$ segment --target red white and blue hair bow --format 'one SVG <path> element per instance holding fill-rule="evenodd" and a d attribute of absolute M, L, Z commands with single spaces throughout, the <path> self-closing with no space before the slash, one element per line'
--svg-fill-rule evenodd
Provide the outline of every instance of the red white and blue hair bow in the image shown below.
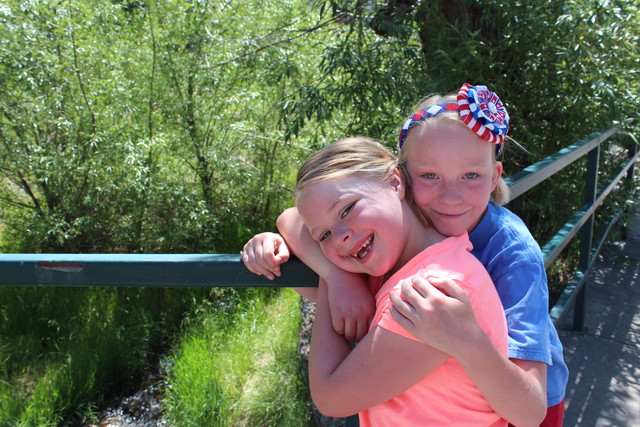
<path fill-rule="evenodd" d="M 509 129 L 509 116 L 503 104 L 497 95 L 485 86 L 472 86 L 465 83 L 458 92 L 457 103 L 438 104 L 419 111 L 406 121 L 399 135 L 398 149 L 401 149 L 408 132 L 414 125 L 429 117 L 432 117 L 447 111 L 458 111 L 464 124 L 484 140 L 497 145 L 496 155 L 498 154 Z"/>

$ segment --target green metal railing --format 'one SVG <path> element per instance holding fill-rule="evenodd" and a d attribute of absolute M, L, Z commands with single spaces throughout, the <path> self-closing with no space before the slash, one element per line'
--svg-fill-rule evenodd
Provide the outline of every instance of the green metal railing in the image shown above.
<path fill-rule="evenodd" d="M 572 145 L 522 170 L 506 179 L 511 190 L 512 201 L 540 183 L 586 155 L 587 159 L 584 204 L 576 210 L 574 214 L 542 248 L 544 258 L 545 268 L 549 267 L 577 234 L 581 233 L 580 259 L 578 268 L 550 312 L 554 324 L 558 324 L 568 312 L 574 302 L 573 330 L 582 330 L 584 325 L 585 305 L 585 297 L 587 286 L 587 277 L 610 231 L 620 217 L 623 211 L 618 211 L 610 218 L 601 235 L 594 239 L 594 220 L 596 210 L 623 179 L 633 180 L 634 164 L 638 157 L 637 145 L 631 140 L 628 151 L 628 159 L 620 165 L 618 174 L 598 188 L 598 181 L 600 150 L 602 143 L 619 132 L 617 126 L 603 131 L 594 133 Z"/>
<path fill-rule="evenodd" d="M 0 254 L 0 286 L 135 286 L 156 287 L 179 286 L 212 287 L 228 286 L 239 287 L 316 287 L 318 282 L 318 276 L 298 260 L 293 259 L 283 265 L 281 277 L 271 281 L 251 273 L 242 265 L 239 255 L 225 254 L 200 255 L 196 254 L 179 255 L 175 254 L 142 255 L 126 254 Z M 584 299 L 588 273 L 609 231 L 621 215 L 619 211 L 611 220 L 602 235 L 594 243 L 593 234 L 595 210 L 623 179 L 632 179 L 634 162 L 638 159 L 637 145 L 631 142 L 627 161 L 622 164 L 619 173 L 598 190 L 598 170 L 601 143 L 619 132 L 616 127 L 596 133 L 522 170 L 506 179 L 514 199 L 584 156 L 588 155 L 585 185 L 585 202 L 556 234 L 542 248 L 547 268 L 578 233 L 582 233 L 579 269 L 549 313 L 556 324 L 560 321 L 571 305 L 575 302 L 573 325 L 575 329 L 582 329 L 584 316 Z"/>
<path fill-rule="evenodd" d="M 179 286 L 202 287 L 315 287 L 318 283 L 318 276 L 296 258 L 282 266 L 282 276 L 272 281 L 251 273 L 245 268 L 238 255 L 227 254 L 38 254 L 0 254 L 0 285 L 79 286 L 117 286 L 166 287 Z"/>

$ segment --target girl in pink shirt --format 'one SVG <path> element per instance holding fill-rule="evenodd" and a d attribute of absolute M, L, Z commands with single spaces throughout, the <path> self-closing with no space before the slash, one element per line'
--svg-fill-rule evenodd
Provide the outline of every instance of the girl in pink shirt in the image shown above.
<path fill-rule="evenodd" d="M 310 387 L 314 403 L 325 415 L 343 417 L 359 412 L 361 426 L 492 425 L 506 426 L 506 421 L 495 413 L 473 381 L 479 366 L 466 366 L 438 350 L 418 340 L 400 326 L 391 315 L 389 293 L 397 292 L 402 281 L 416 275 L 428 278 L 431 283 L 453 281 L 463 289 L 472 307 L 477 322 L 490 344 L 505 357 L 507 350 L 507 331 L 503 310 L 495 288 L 485 269 L 469 251 L 471 247 L 467 234 L 446 239 L 416 214 L 406 199 L 405 186 L 396 167 L 396 158 L 379 143 L 365 138 L 347 138 L 328 145 L 312 156 L 299 170 L 296 188 L 296 205 L 304 224 L 328 260 L 345 271 L 368 275 L 370 289 L 376 300 L 376 313 L 368 332 L 353 350 L 348 340 L 333 329 L 325 281 L 321 280 L 316 297 L 317 304 L 310 355 Z"/>

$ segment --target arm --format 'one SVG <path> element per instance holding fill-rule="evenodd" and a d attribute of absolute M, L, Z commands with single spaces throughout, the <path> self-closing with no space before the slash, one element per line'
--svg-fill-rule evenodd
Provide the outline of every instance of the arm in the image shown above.
<path fill-rule="evenodd" d="M 263 232 L 252 237 L 244 246 L 242 251 L 240 252 L 241 258 L 246 268 L 253 273 L 259 275 L 263 275 L 271 280 L 281 275 L 280 265 L 289 260 L 289 250 L 283 238 L 279 234 L 267 232 Z M 317 288 L 312 288 L 304 287 L 302 288 L 294 288 L 300 295 L 314 302 L 317 300 Z"/>
<path fill-rule="evenodd" d="M 329 416 L 345 417 L 386 401 L 404 392 L 423 378 L 445 361 L 449 356 L 420 342 L 403 337 L 379 327 L 372 329 L 353 350 L 346 339 L 335 332 L 331 324 L 326 283 L 321 280 L 314 324 L 309 365 L 310 388 L 314 402 L 322 413 Z"/>
<path fill-rule="evenodd" d="M 328 296 L 333 326 L 338 333 L 344 334 L 347 339 L 358 341 L 367 333 L 371 319 L 375 311 L 375 301 L 366 283 L 366 278 L 362 275 L 346 272 L 333 265 L 323 254 L 318 243 L 312 237 L 300 217 L 296 208 L 289 208 L 280 215 L 277 221 L 277 226 L 292 252 L 328 283 Z"/>
<path fill-rule="evenodd" d="M 419 339 L 452 356 L 457 360 L 495 411 L 512 424 L 520 426 L 537 426 L 544 419 L 546 412 L 546 363 L 520 360 L 510 360 L 499 352 L 478 324 L 466 293 L 453 281 L 448 280 L 430 279 L 431 283 L 423 278 L 415 276 L 402 282 L 402 298 L 396 292 L 389 295 L 393 304 L 392 315 L 401 325 Z"/>

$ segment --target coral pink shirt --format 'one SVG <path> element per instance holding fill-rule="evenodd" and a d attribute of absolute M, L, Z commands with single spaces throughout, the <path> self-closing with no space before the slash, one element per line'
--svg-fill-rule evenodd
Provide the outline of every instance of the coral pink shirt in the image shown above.
<path fill-rule="evenodd" d="M 360 423 L 361 427 L 376 426 L 506 426 L 507 422 L 495 413 L 459 364 L 453 358 L 452 357 L 410 389 L 388 401 L 370 408 L 360 413 Z M 376 295 L 376 313 L 370 328 L 377 326 L 411 339 L 417 339 L 394 320 L 389 310 L 390 305 L 389 292 L 397 288 L 400 280 L 418 274 L 441 277 L 451 277 L 459 283 L 468 295 L 478 323 L 502 354 L 507 355 L 507 327 L 504 312 L 498 295 L 490 277 L 483 266 L 470 252 L 472 246 L 466 234 L 448 238 L 427 248 L 409 262 L 384 283 Z"/>

